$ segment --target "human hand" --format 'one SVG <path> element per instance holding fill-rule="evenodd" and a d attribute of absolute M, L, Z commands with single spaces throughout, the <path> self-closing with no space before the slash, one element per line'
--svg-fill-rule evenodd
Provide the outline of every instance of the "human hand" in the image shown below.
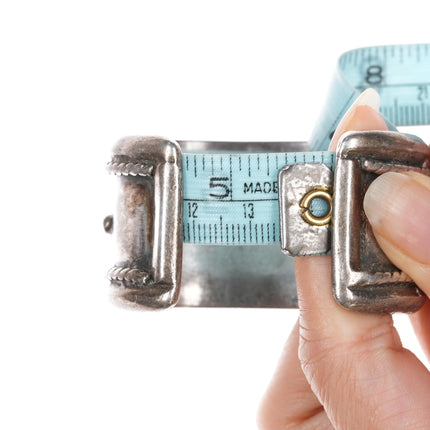
<path fill-rule="evenodd" d="M 299 318 L 288 339 L 277 370 L 262 402 L 258 419 L 260 428 L 266 430 L 289 429 L 385 429 L 430 429 L 430 373 L 417 357 L 403 347 L 390 315 L 361 314 L 345 310 L 334 301 L 331 291 L 331 257 L 296 257 L 295 264 L 300 313 Z M 417 173 L 385 173 L 376 179 L 369 188 L 364 199 L 364 208 L 378 243 L 392 262 L 411 277 L 428 297 L 430 293 L 430 178 Z M 335 148 L 341 135 L 350 130 L 387 130 L 385 123 L 379 114 L 379 97 L 374 90 L 366 90 L 344 116 L 333 137 L 330 150 Z M 416 333 L 426 355 L 430 358 L 430 305 L 428 299 L 423 308 L 410 317 Z"/>

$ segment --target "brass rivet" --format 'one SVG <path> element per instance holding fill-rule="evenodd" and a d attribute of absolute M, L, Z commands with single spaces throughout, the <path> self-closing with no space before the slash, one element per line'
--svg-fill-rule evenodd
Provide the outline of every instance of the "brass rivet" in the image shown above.
<path fill-rule="evenodd" d="M 320 226 L 325 226 L 331 222 L 332 206 L 332 196 L 329 191 L 328 187 L 315 187 L 306 194 L 301 200 L 300 205 L 304 210 L 301 215 L 305 221 L 311 225 Z M 318 217 L 312 214 L 309 208 L 313 199 L 318 197 L 325 199 L 329 205 L 329 211 L 323 217 Z"/>

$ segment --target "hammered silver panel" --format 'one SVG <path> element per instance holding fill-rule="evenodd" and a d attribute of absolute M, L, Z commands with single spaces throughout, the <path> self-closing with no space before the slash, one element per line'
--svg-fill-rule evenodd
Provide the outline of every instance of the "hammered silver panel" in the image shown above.
<path fill-rule="evenodd" d="M 291 256 L 307 256 L 327 254 L 330 250 L 331 246 L 331 230 L 330 225 L 318 226 L 310 224 L 304 220 L 302 216 L 303 208 L 301 208 L 300 203 L 304 196 L 315 187 L 325 186 L 332 187 L 333 181 L 333 173 L 324 163 L 306 163 L 290 165 L 285 167 L 280 171 L 278 179 L 279 187 L 280 224 L 281 236 L 281 248 L 284 253 Z"/>

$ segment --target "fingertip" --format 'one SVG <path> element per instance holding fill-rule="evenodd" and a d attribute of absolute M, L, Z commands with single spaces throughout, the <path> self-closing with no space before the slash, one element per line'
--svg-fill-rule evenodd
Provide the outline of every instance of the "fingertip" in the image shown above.
<path fill-rule="evenodd" d="M 422 175 L 405 173 L 387 172 L 375 179 L 369 187 L 364 198 L 363 207 L 367 217 L 375 233 L 380 236 L 415 262 L 421 264 L 430 265 L 430 249 L 428 245 L 430 237 L 430 179 Z"/>
<path fill-rule="evenodd" d="M 348 110 L 340 122 L 334 134 L 329 146 L 329 150 L 335 150 L 342 134 L 348 131 L 378 130 L 382 131 L 389 130 L 383 118 L 379 113 L 380 103 L 380 98 L 378 93 L 372 88 L 369 88 L 362 93 Z"/>

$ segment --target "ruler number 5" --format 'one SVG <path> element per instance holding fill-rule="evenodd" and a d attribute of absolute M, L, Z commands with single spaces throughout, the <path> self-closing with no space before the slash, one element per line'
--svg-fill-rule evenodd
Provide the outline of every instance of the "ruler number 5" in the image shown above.
<path fill-rule="evenodd" d="M 211 177 L 210 180 L 209 184 L 209 188 L 214 190 L 214 192 L 212 192 L 208 195 L 217 199 L 223 199 L 229 196 L 231 191 L 229 187 L 229 183 L 230 179 L 227 177 Z"/>

